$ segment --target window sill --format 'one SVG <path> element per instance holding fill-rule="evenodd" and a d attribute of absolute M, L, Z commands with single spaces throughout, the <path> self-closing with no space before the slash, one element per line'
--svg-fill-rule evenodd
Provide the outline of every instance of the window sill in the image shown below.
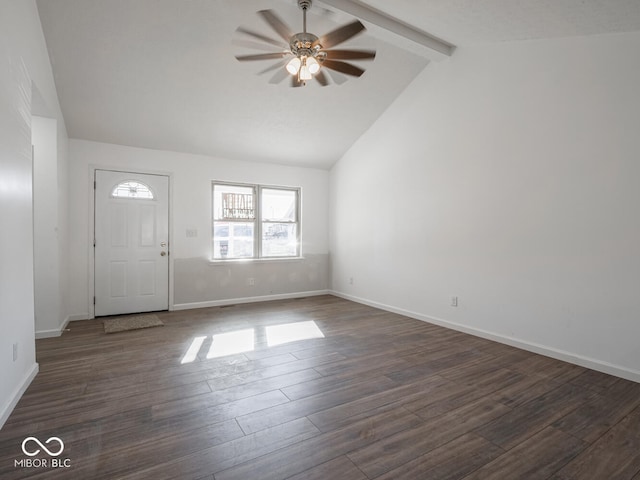
<path fill-rule="evenodd" d="M 217 260 L 209 259 L 209 266 L 225 266 L 241 264 L 249 264 L 272 263 L 280 263 L 299 262 L 305 260 L 305 257 L 301 256 L 299 257 L 283 257 L 265 258 L 243 259 L 223 259 Z"/>

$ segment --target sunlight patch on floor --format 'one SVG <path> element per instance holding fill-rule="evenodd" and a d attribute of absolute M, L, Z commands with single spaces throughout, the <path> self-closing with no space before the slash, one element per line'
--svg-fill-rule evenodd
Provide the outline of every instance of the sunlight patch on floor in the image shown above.
<path fill-rule="evenodd" d="M 267 343 L 269 347 L 301 340 L 317 338 L 324 338 L 324 335 L 314 321 L 308 321 L 306 322 L 301 322 L 270 326 L 266 326 Z"/>
<path fill-rule="evenodd" d="M 194 338 L 187 351 L 181 360 L 181 364 L 191 363 L 195 361 L 204 341 L 208 337 L 204 336 L 199 336 Z"/>
<path fill-rule="evenodd" d="M 212 343 L 206 358 L 208 359 L 220 357 L 254 350 L 255 346 L 254 335 L 254 329 L 247 329 L 237 331 L 213 335 Z"/>
<path fill-rule="evenodd" d="M 206 358 L 211 359 L 255 350 L 256 329 L 252 328 L 212 335 L 211 342 Z M 314 321 L 305 321 L 264 327 L 268 348 L 292 342 L 325 337 Z M 195 362 L 208 336 L 196 336 L 193 340 L 181 360 L 181 365 Z"/>

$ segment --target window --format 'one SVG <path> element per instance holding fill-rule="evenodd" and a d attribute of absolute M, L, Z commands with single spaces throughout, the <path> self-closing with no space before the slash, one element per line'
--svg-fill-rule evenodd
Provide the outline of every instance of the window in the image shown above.
<path fill-rule="evenodd" d="M 118 198 L 125 198 L 148 199 L 154 199 L 154 196 L 150 188 L 146 185 L 136 181 L 130 180 L 128 181 L 122 182 L 114 187 L 111 194 L 111 197 Z"/>
<path fill-rule="evenodd" d="M 213 203 L 213 260 L 236 259 L 296 257 L 300 256 L 300 217 L 299 210 L 300 188 L 295 188 L 236 184 L 214 183 L 212 191 Z"/>
<path fill-rule="evenodd" d="M 261 252 L 263 257 L 289 257 L 298 255 L 298 192 L 294 190 L 267 188 L 261 188 L 261 230 L 262 244 Z"/>

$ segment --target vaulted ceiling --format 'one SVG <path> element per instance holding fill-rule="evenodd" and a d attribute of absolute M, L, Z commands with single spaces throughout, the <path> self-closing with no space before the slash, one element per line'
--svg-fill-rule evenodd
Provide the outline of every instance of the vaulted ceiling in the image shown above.
<path fill-rule="evenodd" d="M 295 0 L 38 0 L 38 7 L 54 73 L 59 98 L 70 137 L 117 144 L 238 159 L 323 168 L 330 168 L 382 113 L 430 61 L 446 61 L 453 48 L 446 52 L 427 46 L 431 35 L 445 42 L 436 45 L 463 47 L 476 44 L 633 31 L 640 30 L 640 2 L 636 0 L 396 0 L 316 0 L 308 16 L 308 30 L 319 35 L 360 17 L 368 30 L 343 44 L 345 48 L 377 49 L 375 61 L 356 62 L 367 71 L 359 78 L 334 75 L 326 88 L 312 81 L 305 88 L 291 88 L 286 80 L 278 84 L 269 83 L 274 71 L 258 74 L 278 61 L 238 62 L 234 55 L 263 52 L 248 47 L 236 30 L 240 25 L 265 35 L 274 36 L 272 29 L 256 14 L 257 10 L 272 9 L 295 31 L 301 31 L 302 15 Z"/>

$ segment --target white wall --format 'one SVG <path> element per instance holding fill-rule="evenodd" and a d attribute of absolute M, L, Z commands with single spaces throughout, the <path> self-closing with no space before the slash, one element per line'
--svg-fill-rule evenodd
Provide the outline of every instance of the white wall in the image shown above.
<path fill-rule="evenodd" d="M 36 373 L 34 330 L 33 222 L 31 136 L 32 91 L 39 91 L 38 100 L 43 108 L 49 108 L 59 123 L 58 136 L 65 138 L 66 132 L 59 106 L 48 56 L 36 7 L 35 1 L 1 1 L 0 6 L 0 334 L 0 427 Z M 13 361 L 13 344 L 18 344 L 18 359 Z"/>
<path fill-rule="evenodd" d="M 70 239 L 70 307 L 74 318 L 86 318 L 93 313 L 90 303 L 92 266 L 91 230 L 92 180 L 92 168 L 121 169 L 127 171 L 171 174 L 171 250 L 173 297 L 172 308 L 188 308 L 278 296 L 292 296 L 326 291 L 329 287 L 328 258 L 328 171 L 321 170 L 235 161 L 196 155 L 136 148 L 78 140 L 70 140 L 70 207 L 69 227 L 73 234 Z M 282 261 L 214 266 L 209 261 L 211 254 L 211 180 L 293 186 L 302 187 L 302 249 L 305 259 L 298 261 Z M 187 237 L 187 230 L 197 230 L 197 237 Z M 247 278 L 253 278 L 256 285 L 247 285 Z"/>
<path fill-rule="evenodd" d="M 69 140 L 63 123 L 61 131 L 60 124 L 60 119 L 56 123 L 58 135 L 57 142 L 57 149 L 58 153 L 57 162 L 57 189 L 58 215 L 57 219 L 58 259 L 59 269 L 58 288 L 60 296 L 58 320 L 59 320 L 58 330 L 60 334 L 70 320 L 70 310 L 68 306 L 69 292 L 69 239 L 72 233 L 69 228 L 68 218 L 69 204 L 68 198 L 70 189 L 68 181 L 68 172 L 69 168 L 68 153 L 68 144 Z"/>
<path fill-rule="evenodd" d="M 58 172 L 57 123 L 55 119 L 32 116 L 32 140 L 34 156 L 33 165 L 33 199 L 34 251 L 35 321 L 36 335 L 58 335 L 63 321 L 61 307 L 59 233 Z"/>
<path fill-rule="evenodd" d="M 430 64 L 367 133 L 353 147 L 331 171 L 331 227 L 332 287 L 341 295 L 500 340 L 640 381 L 640 216 L 637 209 L 640 204 L 640 91 L 640 35 L 634 34 L 491 45 L 480 48 L 459 48 L 449 61 Z M 451 294 L 459 296 L 459 307 L 449 306 Z"/>

